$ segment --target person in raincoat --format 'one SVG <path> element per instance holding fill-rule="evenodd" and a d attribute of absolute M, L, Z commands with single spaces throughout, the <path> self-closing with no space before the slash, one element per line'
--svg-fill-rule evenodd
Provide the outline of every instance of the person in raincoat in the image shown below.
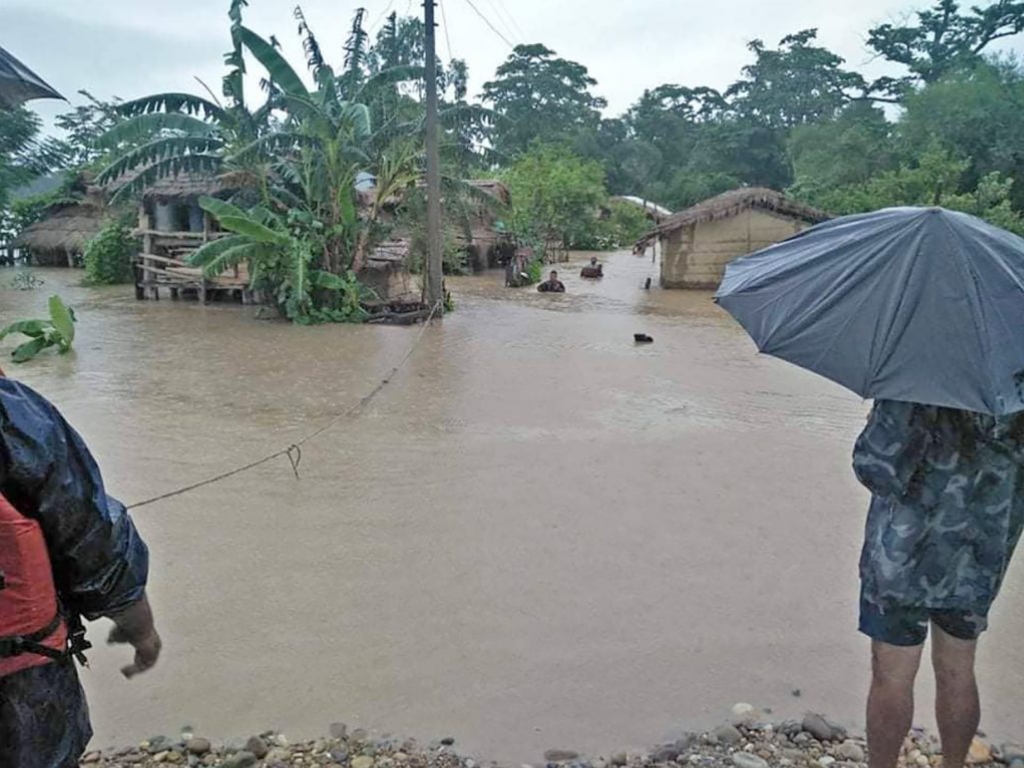
<path fill-rule="evenodd" d="M 881 400 L 876 403 L 854 450 L 854 472 L 872 494 L 860 567 L 862 585 L 860 630 L 872 639 L 872 681 L 866 715 L 871 768 L 893 768 L 912 724 L 914 683 L 928 631 L 932 628 L 932 658 L 936 682 L 936 715 L 942 744 L 943 768 L 962 768 L 980 722 L 980 703 L 974 668 L 977 640 L 988 625 L 988 616 L 1024 527 L 1024 415 L 998 417 L 911 403 Z"/>
<path fill-rule="evenodd" d="M 146 595 L 149 552 L 123 505 L 106 494 L 100 472 L 85 443 L 51 403 L 26 386 L 6 378 L 0 370 L 0 768 L 69 768 L 77 765 L 92 735 L 86 703 L 73 660 L 87 647 L 78 617 L 90 620 L 106 617 L 114 620 L 110 643 L 130 643 L 135 649 L 134 663 L 121 670 L 127 678 L 154 666 L 162 648 Z"/>

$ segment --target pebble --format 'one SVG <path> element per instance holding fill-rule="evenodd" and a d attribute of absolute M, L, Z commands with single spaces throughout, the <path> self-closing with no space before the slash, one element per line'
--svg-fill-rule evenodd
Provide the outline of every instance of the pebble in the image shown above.
<path fill-rule="evenodd" d="M 329 734 L 332 739 L 343 740 L 347 738 L 348 734 L 348 728 L 346 724 L 341 722 L 334 722 L 329 727 Z"/>
<path fill-rule="evenodd" d="M 211 743 L 208 739 L 193 737 L 186 742 L 186 749 L 191 755 L 201 756 L 210 752 L 212 747 Z"/>
<path fill-rule="evenodd" d="M 373 768 L 374 764 L 374 760 L 372 757 L 364 756 L 357 756 L 351 762 L 351 768 Z"/>
<path fill-rule="evenodd" d="M 544 754 L 544 758 L 547 763 L 561 763 L 573 761 L 579 759 L 579 754 L 575 751 L 559 749 L 549 749 Z"/>
<path fill-rule="evenodd" d="M 846 733 L 845 729 L 838 725 L 833 723 L 823 716 L 818 714 L 807 714 L 802 722 L 803 731 L 807 732 L 820 741 L 837 741 L 846 738 Z"/>
<path fill-rule="evenodd" d="M 743 737 L 738 728 L 733 725 L 726 724 L 715 729 L 713 735 L 718 742 L 727 746 L 734 746 L 738 744 L 742 741 Z"/>
<path fill-rule="evenodd" d="M 749 726 L 757 723 L 761 720 L 762 714 L 752 705 L 748 703 L 737 703 L 732 710 L 732 723 L 736 726 Z"/>
<path fill-rule="evenodd" d="M 992 755 L 990 747 L 980 739 L 976 737 L 971 744 L 966 761 L 967 765 L 980 765 L 992 762 Z"/>
<path fill-rule="evenodd" d="M 619 752 L 612 756 L 611 761 L 612 765 L 616 766 L 620 768 L 628 764 L 628 755 L 624 752 Z"/>
<path fill-rule="evenodd" d="M 856 763 L 860 763 L 865 761 L 865 753 L 863 748 L 854 742 L 850 741 L 846 741 L 835 750 L 837 757 L 845 761 Z"/>
<path fill-rule="evenodd" d="M 452 737 L 445 737 L 440 740 L 440 743 L 445 746 L 453 746 L 455 743 L 455 739 Z"/>
<path fill-rule="evenodd" d="M 1024 744 L 1016 743 L 1004 743 L 1001 748 L 1001 755 L 1004 763 L 1011 764 L 1015 762 L 1024 762 Z"/>
<path fill-rule="evenodd" d="M 250 768 L 255 765 L 258 761 L 257 757 L 252 753 L 244 750 L 227 757 L 221 764 L 222 768 Z"/>
<path fill-rule="evenodd" d="M 822 768 L 830 768 L 837 762 L 836 758 L 827 755 L 822 757 L 817 761 L 818 765 Z"/>
<path fill-rule="evenodd" d="M 101 753 L 97 752 L 90 752 L 83 756 L 81 763 L 86 764 L 90 764 L 98 762 L 101 760 Z"/>
<path fill-rule="evenodd" d="M 769 768 L 768 762 L 762 758 L 745 752 L 739 752 L 732 755 L 732 762 L 735 768 Z"/>
<path fill-rule="evenodd" d="M 264 739 L 258 736 L 253 736 L 247 740 L 243 750 L 252 754 L 259 760 L 265 758 L 269 752 L 269 748 Z"/>

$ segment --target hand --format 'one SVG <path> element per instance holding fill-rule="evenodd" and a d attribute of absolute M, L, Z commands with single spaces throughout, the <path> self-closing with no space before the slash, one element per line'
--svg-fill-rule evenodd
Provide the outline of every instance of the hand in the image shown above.
<path fill-rule="evenodd" d="M 108 644 L 131 644 L 135 650 L 135 662 L 122 668 L 121 673 L 129 679 L 152 668 L 158 660 L 162 647 L 162 642 L 158 634 L 154 629 L 139 639 L 132 639 L 121 627 L 115 626 L 111 631 L 108 638 Z"/>
<path fill-rule="evenodd" d="M 116 623 L 108 638 L 110 644 L 131 644 L 136 651 L 134 663 L 122 668 L 121 673 L 129 679 L 153 667 L 159 658 L 162 646 L 161 640 L 155 629 L 152 612 L 147 598 L 144 594 L 140 600 L 120 613 L 110 617 Z"/>

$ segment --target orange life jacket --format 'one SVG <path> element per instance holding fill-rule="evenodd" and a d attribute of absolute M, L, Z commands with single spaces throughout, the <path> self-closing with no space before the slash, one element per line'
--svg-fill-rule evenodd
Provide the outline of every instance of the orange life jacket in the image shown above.
<path fill-rule="evenodd" d="M 46 664 L 65 656 L 68 636 L 67 627 L 60 614 L 50 560 L 43 533 L 38 523 L 22 515 L 0 493 L 0 678 L 30 668 Z"/>

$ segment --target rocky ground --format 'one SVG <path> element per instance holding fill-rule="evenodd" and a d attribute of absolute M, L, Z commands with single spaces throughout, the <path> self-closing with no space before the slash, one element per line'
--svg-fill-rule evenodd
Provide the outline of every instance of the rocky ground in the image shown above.
<path fill-rule="evenodd" d="M 674 743 L 660 745 L 646 753 L 625 753 L 589 758 L 567 749 L 551 749 L 529 768 L 866 768 L 866 742 L 823 716 L 809 713 L 802 721 L 771 722 L 751 705 L 737 704 L 731 721 L 708 733 L 690 735 Z M 428 745 L 372 737 L 363 730 L 350 731 L 341 723 L 330 726 L 328 738 L 294 744 L 281 734 L 268 732 L 239 743 L 219 745 L 186 730 L 177 738 L 156 737 L 135 747 L 86 754 L 81 764 L 90 768 L 148 768 L 171 765 L 238 768 L 482 768 L 478 760 L 459 756 L 452 738 Z M 938 739 L 926 732 L 914 731 L 906 740 L 898 768 L 942 768 Z M 1024 744 L 989 745 L 980 734 L 971 749 L 969 765 L 1024 768 Z"/>

